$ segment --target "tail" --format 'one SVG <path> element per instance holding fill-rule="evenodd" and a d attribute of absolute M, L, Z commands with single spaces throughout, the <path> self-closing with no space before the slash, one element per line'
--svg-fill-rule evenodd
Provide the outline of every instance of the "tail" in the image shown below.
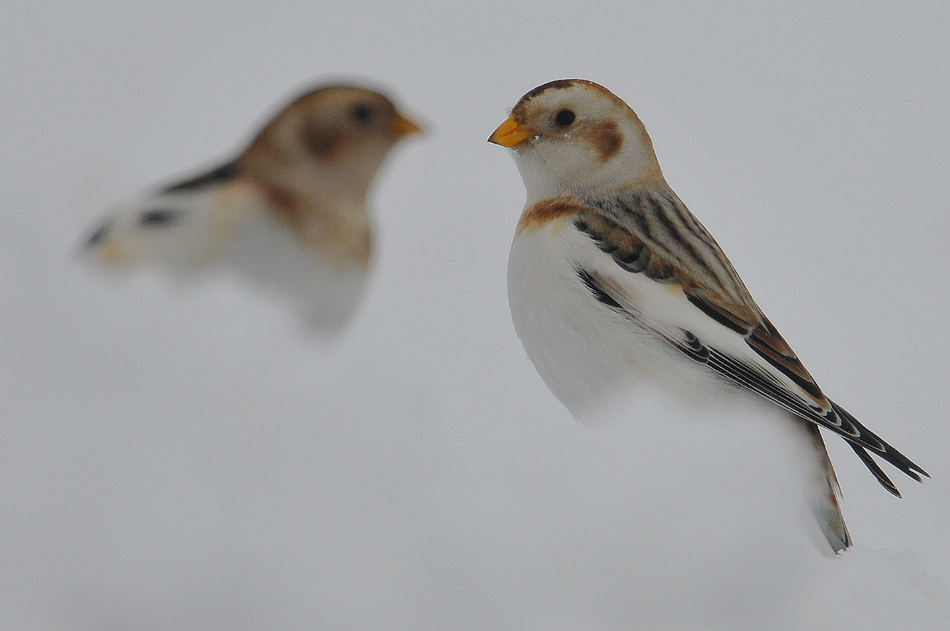
<path fill-rule="evenodd" d="M 805 443 L 806 452 L 812 460 L 806 473 L 806 496 L 809 508 L 823 534 L 835 554 L 851 546 L 852 542 L 839 504 L 840 488 L 829 456 L 818 426 L 794 417 L 796 427 Z"/>

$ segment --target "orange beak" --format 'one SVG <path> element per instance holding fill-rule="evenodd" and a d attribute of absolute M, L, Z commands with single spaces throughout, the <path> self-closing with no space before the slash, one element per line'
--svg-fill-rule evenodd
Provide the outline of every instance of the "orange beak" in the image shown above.
<path fill-rule="evenodd" d="M 422 128 L 413 121 L 401 114 L 397 113 L 393 119 L 391 125 L 392 132 L 397 139 L 407 136 L 422 133 Z"/>
<path fill-rule="evenodd" d="M 534 133 L 525 126 L 518 123 L 513 117 L 510 117 L 498 127 L 489 138 L 487 141 L 508 148 L 513 147 L 535 135 Z"/>

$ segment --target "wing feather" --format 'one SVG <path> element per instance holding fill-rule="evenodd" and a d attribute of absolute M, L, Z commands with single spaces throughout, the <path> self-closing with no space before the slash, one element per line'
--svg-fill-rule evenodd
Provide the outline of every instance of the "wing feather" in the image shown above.
<path fill-rule="evenodd" d="M 889 462 L 905 474 L 919 481 L 926 472 L 857 421 L 855 417 L 826 397 L 789 345 L 761 310 L 712 236 L 671 191 L 650 192 L 636 191 L 611 200 L 584 200 L 589 211 L 575 215 L 574 226 L 588 235 L 603 253 L 610 256 L 623 273 L 642 274 L 658 283 L 675 284 L 681 288 L 689 302 L 716 323 L 742 336 L 746 344 L 765 363 L 758 363 L 717 348 L 691 331 L 658 322 L 642 312 L 618 284 L 591 270 L 579 269 L 578 274 L 595 298 L 609 308 L 620 310 L 695 361 L 702 363 L 737 386 L 755 393 L 801 418 L 833 431 L 843 437 L 880 483 L 890 492 L 899 496 L 896 487 L 872 459 L 868 451 Z"/>

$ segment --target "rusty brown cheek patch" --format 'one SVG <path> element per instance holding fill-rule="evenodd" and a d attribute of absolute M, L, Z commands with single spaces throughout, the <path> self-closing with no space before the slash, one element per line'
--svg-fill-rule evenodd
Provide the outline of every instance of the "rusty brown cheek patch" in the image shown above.
<path fill-rule="evenodd" d="M 612 121 L 604 121 L 596 125 L 591 128 L 591 137 L 593 145 L 597 150 L 602 161 L 606 161 L 616 154 L 622 146 L 623 142 L 623 137 L 617 124 Z"/>
<path fill-rule="evenodd" d="M 537 229 L 558 218 L 589 212 L 586 208 L 570 198 L 559 197 L 538 202 L 523 212 L 517 228 L 518 232 Z"/>
<path fill-rule="evenodd" d="M 341 134 L 336 130 L 328 129 L 312 123 L 310 123 L 303 128 L 303 142 L 308 152 L 320 158 L 325 159 L 330 159 L 341 145 Z"/>

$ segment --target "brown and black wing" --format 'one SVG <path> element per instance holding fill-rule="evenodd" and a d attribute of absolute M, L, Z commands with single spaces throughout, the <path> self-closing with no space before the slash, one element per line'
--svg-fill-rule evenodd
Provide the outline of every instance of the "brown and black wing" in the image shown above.
<path fill-rule="evenodd" d="M 702 363 L 737 386 L 755 393 L 803 419 L 828 429 L 843 437 L 880 483 L 890 492 L 899 496 L 897 488 L 869 455 L 868 451 L 887 461 L 916 481 L 929 474 L 864 426 L 848 412 L 826 397 L 788 344 L 759 308 L 714 239 L 671 191 L 628 193 L 608 201 L 586 200 L 592 211 L 575 217 L 574 226 L 589 236 L 601 251 L 611 256 L 619 268 L 627 273 L 642 274 L 656 282 L 679 286 L 690 303 L 720 325 L 741 335 L 748 346 L 764 364 L 716 348 L 715 342 L 700 339 L 696 333 L 651 320 L 634 305 L 623 289 L 602 275 L 588 270 L 578 270 L 579 276 L 596 298 L 608 307 L 621 310 L 695 361 Z M 790 383 L 784 381 L 769 368 L 784 376 Z"/>

